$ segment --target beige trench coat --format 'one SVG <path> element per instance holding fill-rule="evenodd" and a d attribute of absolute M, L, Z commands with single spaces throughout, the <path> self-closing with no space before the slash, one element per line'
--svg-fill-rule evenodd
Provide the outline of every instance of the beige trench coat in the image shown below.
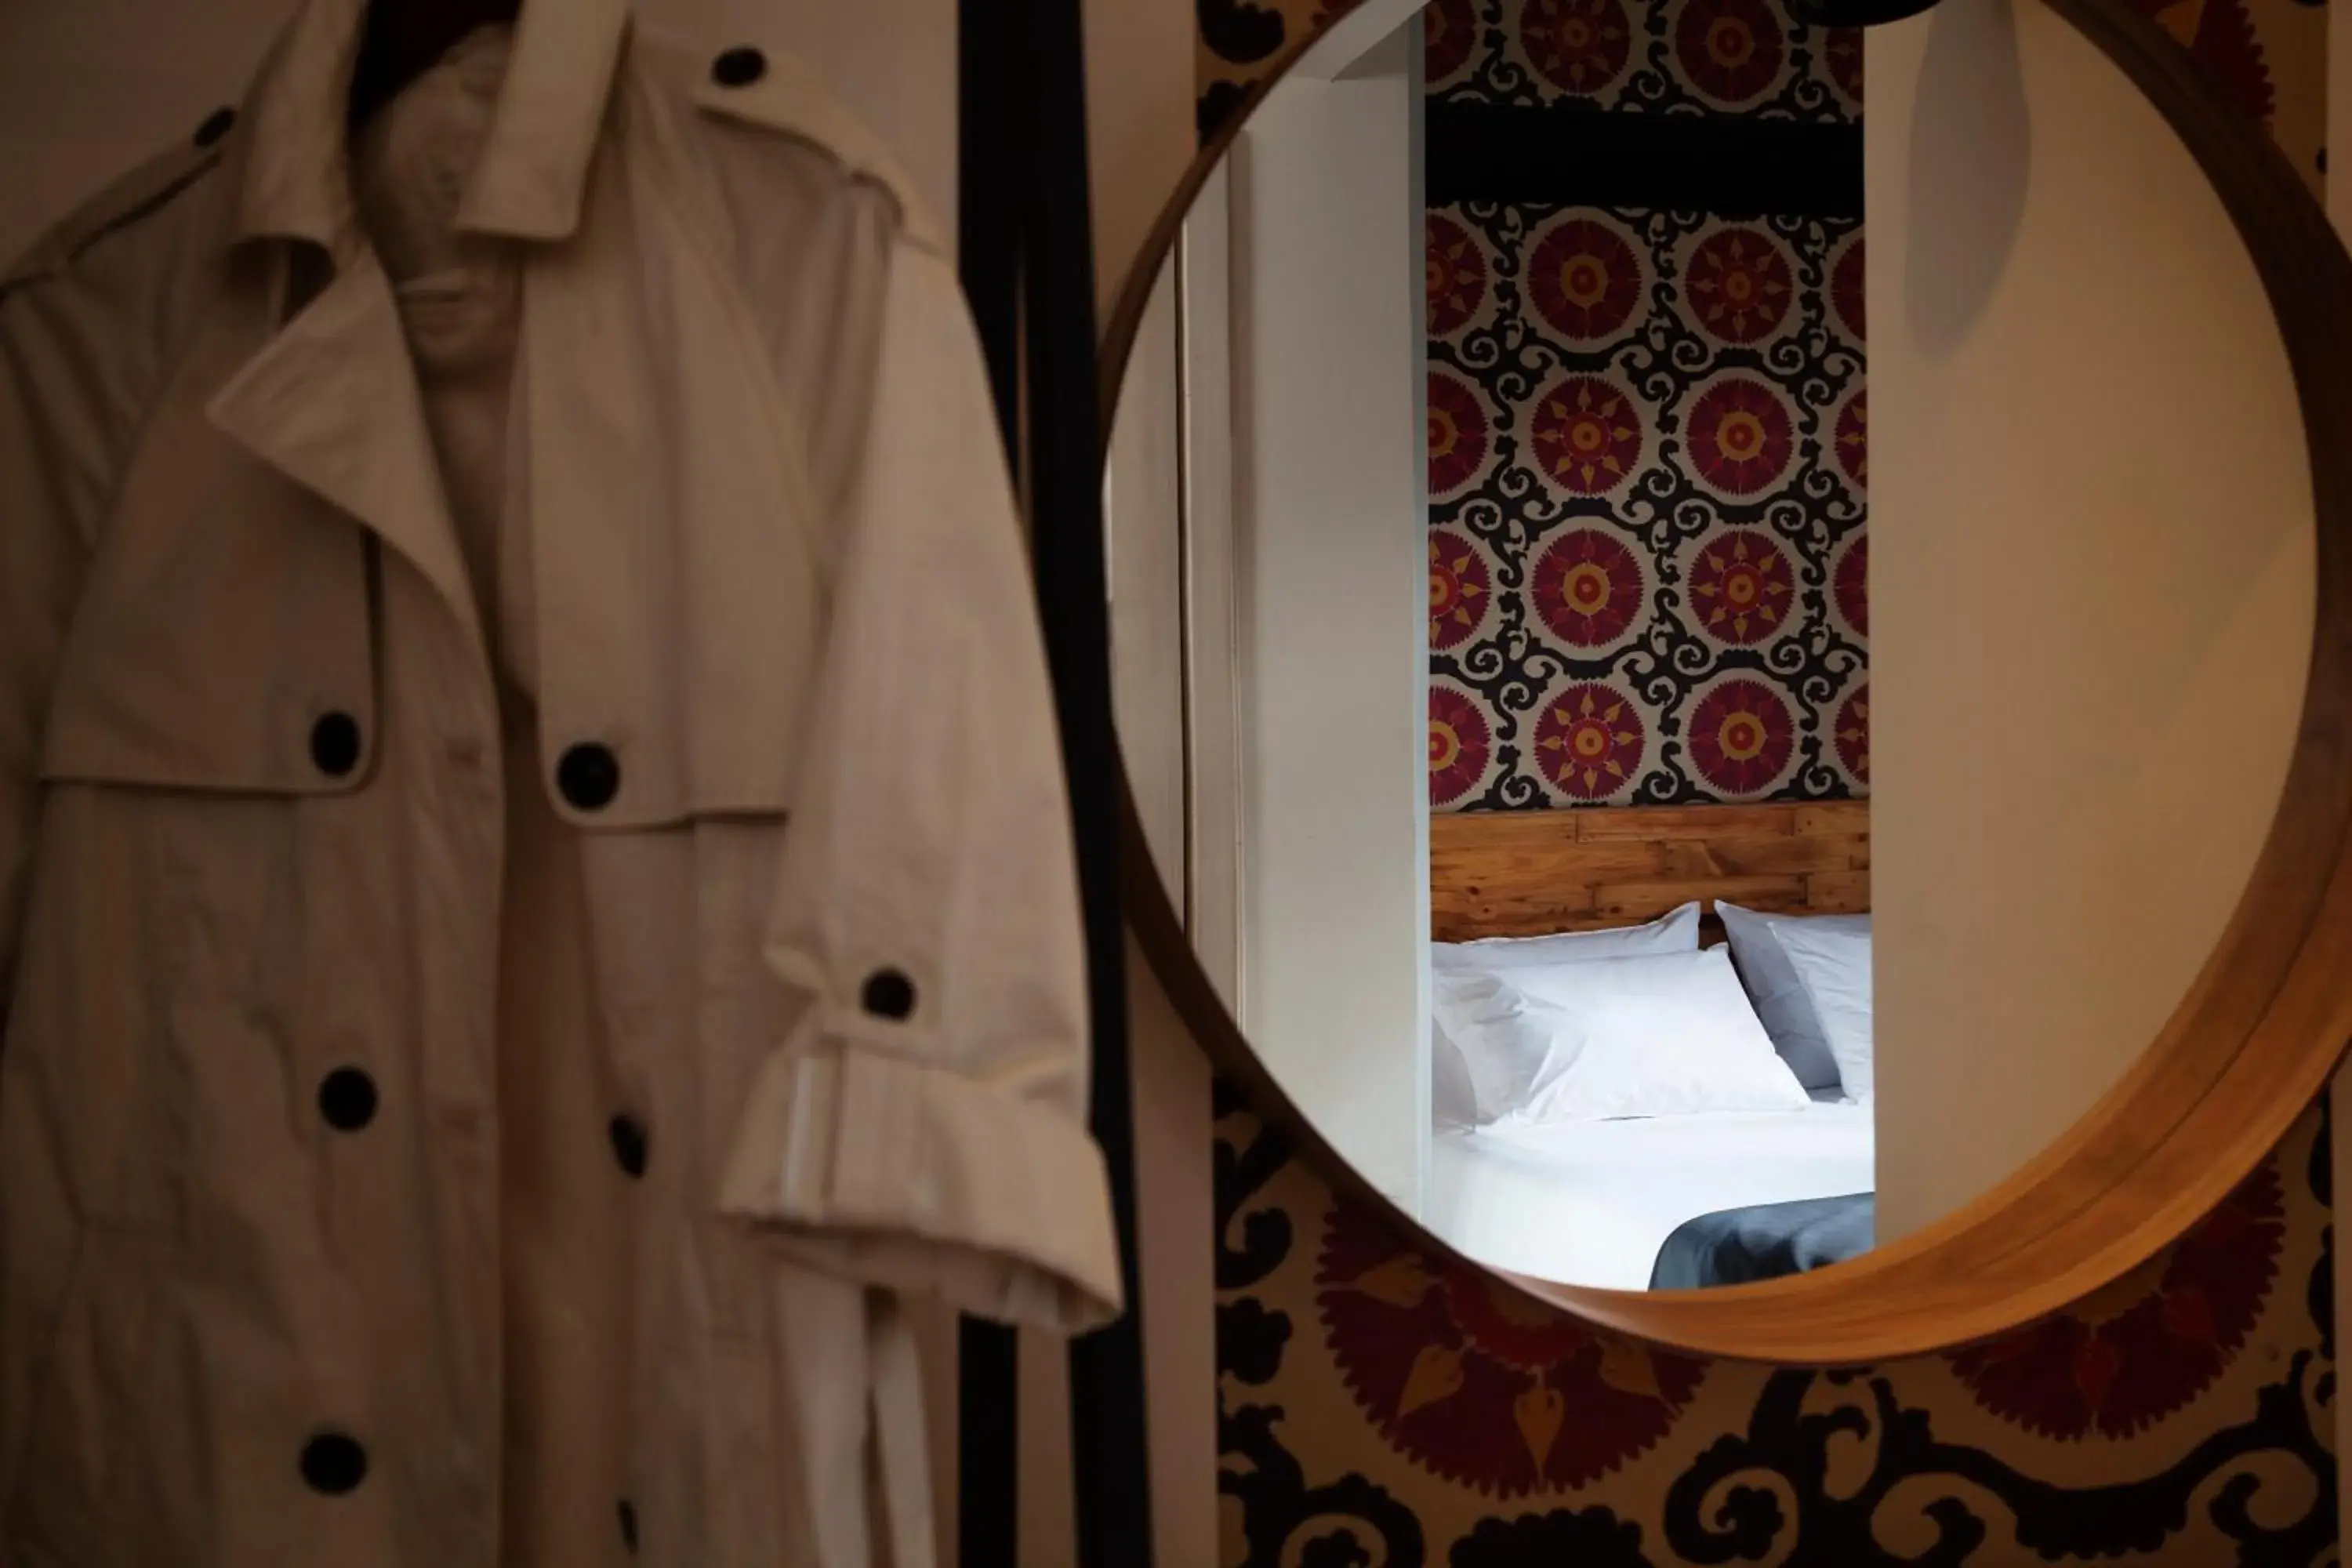
<path fill-rule="evenodd" d="M 10 1568 L 407 1568 L 641 1562 L 683 1568 L 843 1568 L 927 1559 L 908 1293 L 1069 1331 L 1117 1311 L 1119 1289 L 1099 1155 L 1085 1131 L 1082 951 L 1049 693 L 997 437 L 950 262 L 881 148 L 778 53 L 680 58 L 631 37 L 619 0 L 531 0 L 457 222 L 520 258 L 499 550 L 520 564 L 492 607 L 468 574 L 385 268 L 356 213 L 341 124 L 361 0 L 308 0 L 239 113 L 104 195 L 8 276 L 0 308 L 0 1563 Z M 501 703 L 509 668 L 530 689 L 526 730 Z"/>

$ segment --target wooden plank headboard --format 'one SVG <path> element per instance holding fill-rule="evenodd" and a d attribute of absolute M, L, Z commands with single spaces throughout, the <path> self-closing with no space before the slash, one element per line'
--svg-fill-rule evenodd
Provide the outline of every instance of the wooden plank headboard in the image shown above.
<path fill-rule="evenodd" d="M 1808 913 L 1861 912 L 1869 910 L 1869 805 L 1863 800 L 1766 806 L 1610 807 L 1445 814 L 1431 817 L 1432 936 L 1444 942 L 1587 929 L 1645 921 L 1694 899 L 1708 901 L 1709 925 L 1716 897 L 1759 910 Z"/>

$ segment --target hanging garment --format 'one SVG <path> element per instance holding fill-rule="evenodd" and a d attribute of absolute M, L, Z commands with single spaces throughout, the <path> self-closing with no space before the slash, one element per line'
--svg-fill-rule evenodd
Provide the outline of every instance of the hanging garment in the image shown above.
<path fill-rule="evenodd" d="M 349 139 L 343 107 L 363 0 L 307 0 L 243 106 L 69 220 L 0 285 L 0 1565 L 9 1568 L 922 1567 L 930 1531 L 908 1297 L 1070 1332 L 1115 1314 L 1120 1291 L 1101 1161 L 1085 1129 L 1084 964 L 1055 731 L 1021 545 L 977 352 L 940 237 L 878 144 L 783 56 L 745 48 L 692 60 L 631 35 L 619 0 L 533 0 L 516 30 L 477 33 Z"/>

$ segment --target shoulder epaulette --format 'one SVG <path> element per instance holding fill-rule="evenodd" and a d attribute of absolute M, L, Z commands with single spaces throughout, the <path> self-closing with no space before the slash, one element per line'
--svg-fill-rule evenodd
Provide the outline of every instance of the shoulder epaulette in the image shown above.
<path fill-rule="evenodd" d="M 792 55 L 740 46 L 719 53 L 693 91 L 694 101 L 702 110 L 778 132 L 811 144 L 833 157 L 852 177 L 881 186 L 893 198 L 908 237 L 932 249 L 944 249 L 940 232 L 909 178 L 879 136 L 832 95 L 814 70 Z"/>

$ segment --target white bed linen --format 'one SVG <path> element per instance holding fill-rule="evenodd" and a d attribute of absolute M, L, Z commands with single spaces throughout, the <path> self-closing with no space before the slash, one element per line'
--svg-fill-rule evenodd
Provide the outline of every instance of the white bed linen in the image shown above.
<path fill-rule="evenodd" d="M 1427 1226 L 1472 1258 L 1515 1273 L 1569 1283 L 1632 1289 L 1646 1289 L 1659 1247 L 1672 1230 L 1698 1215 L 1752 1205 L 1874 1191 L 1873 1110 L 1828 1089 L 1803 1110 L 1766 1112 L 1717 1112 L 1536 1126 L 1435 1129 Z"/>

